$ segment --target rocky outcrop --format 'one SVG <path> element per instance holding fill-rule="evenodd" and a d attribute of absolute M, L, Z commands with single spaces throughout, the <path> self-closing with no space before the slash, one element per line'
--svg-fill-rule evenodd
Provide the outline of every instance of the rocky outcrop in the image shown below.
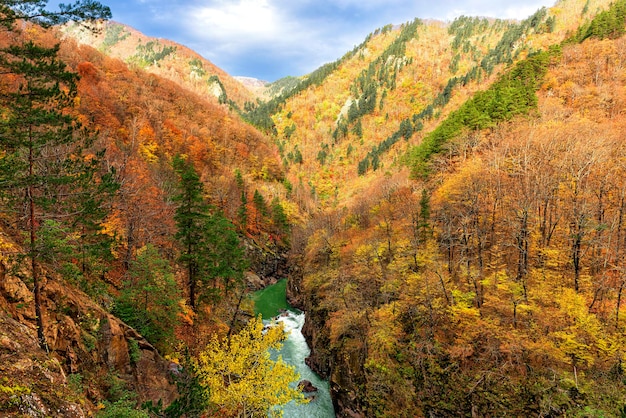
<path fill-rule="evenodd" d="M 356 388 L 363 387 L 365 380 L 363 366 L 363 351 L 358 347 L 333 349 L 330 342 L 329 331 L 326 325 L 328 318 L 328 313 L 315 291 L 306 293 L 302 291 L 302 273 L 298 262 L 292 260 L 293 264 L 287 287 L 288 302 L 292 305 L 306 312 L 306 320 L 302 331 L 312 352 L 305 361 L 309 368 L 322 377 L 329 380 L 331 396 L 337 417 L 354 418 L 367 417 L 365 406 L 361 404 Z"/>
<path fill-rule="evenodd" d="M 103 309 L 83 293 L 57 278 L 47 277 L 43 284 L 43 317 L 49 353 L 39 346 L 36 330 L 32 293 L 27 286 L 17 275 L 11 274 L 4 263 L 0 262 L 0 377 L 0 414 L 23 414 L 27 416 L 64 417 L 79 417 L 92 416 L 97 404 L 107 397 L 113 379 L 125 389 L 136 393 L 138 402 L 162 400 L 166 405 L 178 395 L 170 371 L 170 363 L 161 357 L 155 348 L 133 329 Z"/>
<path fill-rule="evenodd" d="M 250 261 L 250 270 L 255 273 L 246 273 L 246 282 L 251 290 L 259 290 L 272 284 L 283 278 L 290 276 L 290 266 L 287 255 L 282 248 L 277 245 L 269 246 L 260 245 L 250 238 L 245 243 L 246 258 Z"/>
<path fill-rule="evenodd" d="M 300 381 L 298 384 L 298 389 L 304 393 L 308 394 L 310 393 L 317 392 L 318 388 L 313 385 L 310 381 L 305 379 L 305 380 Z"/>

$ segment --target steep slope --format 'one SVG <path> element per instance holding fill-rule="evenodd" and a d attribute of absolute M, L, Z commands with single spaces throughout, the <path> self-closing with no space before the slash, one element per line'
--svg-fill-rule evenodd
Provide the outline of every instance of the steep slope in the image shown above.
<path fill-rule="evenodd" d="M 310 363 L 330 379 L 340 416 L 609 416 L 623 413 L 624 385 L 623 257 L 624 177 L 624 59 L 623 21 L 600 13 L 608 1 L 564 1 L 520 23 L 463 17 L 450 24 L 418 21 L 381 28 L 344 57 L 299 80 L 288 79 L 276 85 L 276 97 L 263 107 L 246 106 L 246 116 L 277 136 L 277 150 L 266 135 L 246 125 L 203 90 L 196 92 L 187 79 L 194 57 L 173 58 L 172 43 L 142 39 L 141 48 L 130 44 L 131 67 L 92 48 L 66 40 L 59 54 L 81 77 L 76 106 L 81 121 L 100 133 L 94 150 L 105 149 L 103 165 L 114 172 L 120 187 L 103 226 L 112 243 L 111 258 L 92 270 L 63 269 L 81 264 L 75 257 L 47 261 L 43 309 L 51 355 L 37 348 L 30 284 L 11 261 L 24 240 L 14 227 L 21 222 L 14 213 L 2 213 L 0 304 L 2 372 L 11 377 L 0 381 L 1 412 L 87 416 L 104 398 L 134 404 L 129 392 L 135 392 L 140 400 L 172 400 L 169 366 L 142 336 L 110 315 L 122 292 L 134 286 L 132 269 L 153 245 L 182 290 L 185 276 L 174 237 L 177 177 L 172 165 L 174 155 L 184 155 L 203 180 L 205 199 L 234 222 L 257 272 L 277 276 L 283 252 L 290 240 L 294 270 L 290 284 L 293 301 L 307 311 L 306 330 L 314 347 Z M 173 329 L 193 353 L 214 335 L 226 335 L 240 312 L 243 294 L 229 293 L 195 313 L 186 308 L 182 291 L 170 295 L 180 309 Z M 172 59 L 169 79 L 144 71 Z M 55 34 L 34 29 L 25 34 L 52 46 Z M 113 44 L 123 44 L 126 28 L 105 31 Z M 569 37 L 572 41 L 548 52 L 536 53 Z M 175 353 L 171 343 L 155 341 L 163 352 Z M 577 27 L 599 13 L 600 18 L 577 33 Z M 297 225 L 290 237 L 287 218 Z"/>
<path fill-rule="evenodd" d="M 78 94 L 72 101 L 77 118 L 87 129 L 98 132 L 97 139 L 86 152 L 85 159 L 101 158 L 101 171 L 112 173 L 119 188 L 111 199 L 105 199 L 100 209 L 108 214 L 99 229 L 109 250 L 93 259 L 75 245 L 79 233 L 63 230 L 59 240 L 52 243 L 54 256 L 41 263 L 45 280 L 41 287 L 43 331 L 50 353 L 38 348 L 31 274 L 23 261 L 28 255 L 27 240 L 21 232 L 25 224 L 19 214 L 2 205 L 0 252 L 0 349 L 2 376 L 0 383 L 0 413 L 51 416 L 90 416 L 106 404 L 108 408 L 118 408 L 125 414 L 144 401 L 163 401 L 166 406 L 177 395 L 174 382 L 179 367 L 160 356 L 167 353 L 178 361 L 179 342 L 191 352 L 197 352 L 215 334 L 225 335 L 239 313 L 250 314 L 239 293 L 230 292 L 194 313 L 185 304 L 185 275 L 178 263 L 179 253 L 174 215 L 178 179 L 171 162 L 176 155 L 183 155 L 203 181 L 206 202 L 235 223 L 238 234 L 244 238 L 250 269 L 265 278 L 280 274 L 287 225 L 281 205 L 287 193 L 281 182 L 283 174 L 272 142 L 213 100 L 181 88 L 179 84 L 106 55 L 93 48 L 65 38 L 57 56 L 79 75 Z M 136 285 L 136 267 L 141 255 L 151 248 L 167 274 L 157 280 L 173 277 L 174 289 L 165 294 L 157 281 L 147 312 L 166 308 L 159 304 L 166 299 L 172 303 L 167 309 L 174 313 L 169 331 L 177 338 L 170 342 L 151 336 L 149 341 L 113 315 L 124 293 Z M 59 32 L 29 26 L 22 33 L 1 33 L 1 43 L 32 40 L 40 45 L 51 46 L 59 42 Z M 1 89 L 10 89 L 10 80 L 5 78 Z"/>
<path fill-rule="evenodd" d="M 571 2 L 561 2 L 551 10 L 541 10 L 522 23 L 480 18 L 460 18 L 450 24 L 433 21 L 413 21 L 398 27 L 388 26 L 375 31 L 360 45 L 339 60 L 320 69 L 304 79 L 298 86 L 249 117 L 268 130 L 268 123 L 263 118 L 266 112 L 272 116 L 271 129 L 277 133 L 282 158 L 290 179 L 301 196 L 314 196 L 310 207 L 341 204 L 364 191 L 371 180 L 369 173 L 378 170 L 385 171 L 398 164 L 408 148 L 417 143 L 449 114 L 475 92 L 491 84 L 508 65 L 573 33 L 581 22 L 590 18 L 609 2 Z"/>
<path fill-rule="evenodd" d="M 390 67 L 371 65 L 366 54 L 357 58 L 365 61 L 354 88 L 346 58 L 322 82 L 285 100 L 274 117 L 290 176 L 302 190 L 298 195 L 314 214 L 310 222 L 294 234 L 294 257 L 303 267 L 302 276 L 291 281 L 293 299 L 308 312 L 307 330 L 314 347 L 310 363 L 330 378 L 340 416 L 567 416 L 619 416 L 623 408 L 623 322 L 622 317 L 623 187 L 623 38 L 616 39 L 624 34 L 624 4 L 619 1 L 606 13 L 609 3 L 562 2 L 521 24 L 462 18 L 447 26 L 431 22 L 418 25 L 419 38 L 406 43 L 406 54 L 430 32 L 429 46 L 445 61 L 429 60 L 431 71 L 415 71 L 407 87 L 420 80 L 418 90 L 393 98 L 411 61 L 404 61 L 382 103 L 380 92 L 389 79 L 380 76 L 369 91 L 366 84 Z M 367 45 L 388 49 L 390 32 L 380 30 Z M 376 96 L 372 113 L 363 113 L 361 105 Z M 334 134 L 342 124 L 342 108 L 348 122 L 347 133 Z M 569 38 L 569 42 L 542 53 L 535 52 Z M 323 95 L 326 88 L 340 96 Z M 360 100 L 351 111 L 351 99 Z M 424 44 L 416 52 L 429 51 Z M 387 57 L 378 64 L 395 61 Z"/>
<path fill-rule="evenodd" d="M 147 401 L 170 403 L 177 395 L 173 372 L 177 366 L 162 357 L 153 346 L 134 330 L 96 304 L 85 294 L 70 287 L 64 279 L 49 271 L 45 287 L 44 314 L 50 353 L 45 352 L 39 345 L 34 325 L 35 317 L 32 293 L 25 282 L 12 272 L 15 266 L 6 260 L 8 247 L 16 248 L 2 233 L 2 257 L 0 263 L 0 369 L 3 377 L 0 383 L 0 414 L 10 416 L 91 417 L 103 399 L 126 402 L 133 405 Z"/>
<path fill-rule="evenodd" d="M 72 23 L 64 28 L 65 34 L 83 44 L 89 45 L 108 55 L 119 59 L 152 73 L 171 80 L 183 87 L 213 102 L 222 104 L 237 108 L 242 108 L 246 102 L 254 102 L 256 95 L 254 89 L 249 89 L 222 70 L 187 47 L 168 40 L 151 38 L 126 25 L 114 22 L 105 22 L 97 33 Z"/>

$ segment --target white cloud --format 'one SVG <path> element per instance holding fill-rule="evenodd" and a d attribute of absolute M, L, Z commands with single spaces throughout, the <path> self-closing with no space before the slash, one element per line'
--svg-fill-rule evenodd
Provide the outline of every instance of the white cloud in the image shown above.
<path fill-rule="evenodd" d="M 230 41 L 237 40 L 246 40 L 250 42 L 266 42 L 276 40 L 284 29 L 286 22 L 280 11 L 274 7 L 266 0 L 239 0 L 234 2 L 230 1 L 222 1 L 214 5 L 197 8 L 191 11 L 188 17 L 190 28 L 196 36 Z"/>
<path fill-rule="evenodd" d="M 155 15 L 161 26 L 167 26 L 173 20 L 183 25 L 177 25 L 181 37 L 198 52 L 219 65 L 238 74 L 251 75 L 260 71 L 273 74 L 300 74 L 311 71 L 319 64 L 335 60 L 363 40 L 368 33 L 386 24 L 397 24 L 409 21 L 416 17 L 452 20 L 461 15 L 524 19 L 543 5 L 550 5 L 554 0 L 470 0 L 463 2 L 452 0 L 357 0 L 194 0 L 192 4 L 183 1 L 180 8 L 177 2 L 167 4 L 172 7 L 162 9 Z"/>

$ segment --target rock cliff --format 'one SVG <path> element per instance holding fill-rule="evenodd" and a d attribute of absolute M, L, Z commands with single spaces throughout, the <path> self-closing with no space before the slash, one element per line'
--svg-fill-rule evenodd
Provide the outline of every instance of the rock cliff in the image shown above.
<path fill-rule="evenodd" d="M 111 397 L 112 389 L 136 394 L 137 403 L 150 400 L 170 403 L 178 394 L 170 376 L 170 363 L 161 357 L 154 347 L 133 329 L 103 309 L 83 293 L 64 282 L 62 278 L 48 275 L 43 286 L 43 316 L 49 353 L 38 345 L 32 291 L 6 261 L 0 262 L 0 377 L 0 414 L 23 414 L 27 416 L 70 417 L 91 416 L 104 398 Z"/>

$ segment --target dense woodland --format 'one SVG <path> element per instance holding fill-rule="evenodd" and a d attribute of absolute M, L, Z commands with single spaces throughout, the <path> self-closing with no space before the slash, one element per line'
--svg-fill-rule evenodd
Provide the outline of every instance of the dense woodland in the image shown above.
<path fill-rule="evenodd" d="M 562 0 L 520 22 L 463 16 L 449 23 L 419 20 L 377 29 L 346 55 L 306 76 L 281 80 L 267 87 L 268 100 L 256 97 L 224 72 L 182 46 L 144 36 L 120 24 L 108 22 L 108 7 L 81 1 L 58 12 L 47 12 L 45 1 L 0 2 L 0 369 L 0 414 L 29 415 L 31 410 L 44 415 L 118 417 L 266 416 L 291 399 L 302 402 L 293 370 L 267 353 L 285 338 L 280 327 L 264 331 L 247 294 L 288 272 L 291 302 L 308 313 L 305 331 L 312 347 L 310 365 L 330 380 L 337 416 L 387 417 L 442 416 L 626 416 L 624 372 L 626 211 L 626 117 L 626 1 Z"/>

